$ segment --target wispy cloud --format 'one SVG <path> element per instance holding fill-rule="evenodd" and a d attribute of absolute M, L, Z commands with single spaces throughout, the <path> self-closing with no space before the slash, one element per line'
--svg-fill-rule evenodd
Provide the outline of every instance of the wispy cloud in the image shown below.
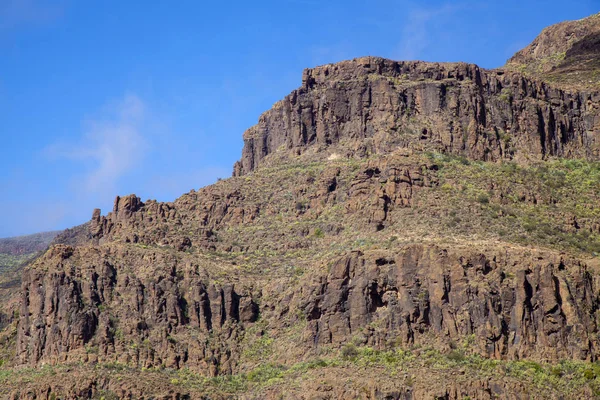
<path fill-rule="evenodd" d="M 116 195 L 135 193 L 143 198 L 153 198 L 163 201 L 171 201 L 185 192 L 213 183 L 220 177 L 229 177 L 232 169 L 215 166 L 202 166 L 201 154 L 183 145 L 190 142 L 188 138 L 166 126 L 164 120 L 168 118 L 134 94 L 128 94 L 103 108 L 98 114 L 84 120 L 82 134 L 74 140 L 56 142 L 44 150 L 46 156 L 58 163 L 71 162 L 76 172 L 63 176 L 72 183 L 65 188 L 69 193 L 68 206 L 69 213 L 65 216 L 65 220 L 72 220 L 75 214 L 80 218 L 88 218 L 93 208 L 107 209 Z"/>
<path fill-rule="evenodd" d="M 65 1 L 59 0 L 49 1 L 51 0 L 0 0 L 0 29 L 10 29 L 24 25 L 40 23 L 46 23 L 60 17 L 64 11 Z"/>
<path fill-rule="evenodd" d="M 5 237 L 24 235 L 39 232 L 54 230 L 61 226 L 61 222 L 66 218 L 70 211 L 69 205 L 64 202 L 43 202 L 31 200 L 23 201 L 11 201 L 2 199 L 0 202 L 2 209 L 11 210 L 2 216 L 2 223 L 0 227 L 0 238 Z"/>
<path fill-rule="evenodd" d="M 352 53 L 350 44 L 346 42 L 342 42 L 331 46 L 314 46 L 309 48 L 310 66 L 317 66 L 329 63 L 338 62 L 350 58 Z"/>
<path fill-rule="evenodd" d="M 423 52 L 431 43 L 430 30 L 440 19 L 447 19 L 451 14 L 464 7 L 464 4 L 446 4 L 438 7 L 417 7 L 412 9 L 409 13 L 407 18 L 408 20 L 402 31 L 402 39 L 397 49 L 395 58 L 402 60 L 415 60 L 422 56 Z"/>
<path fill-rule="evenodd" d="M 231 175 L 232 168 L 227 168 L 216 166 L 209 166 L 199 169 L 187 171 L 184 174 L 180 172 L 173 172 L 166 174 L 160 174 L 154 175 L 147 181 L 145 190 L 155 195 L 159 194 L 160 198 L 157 200 L 166 201 L 171 201 L 192 189 L 197 190 L 202 187 L 215 183 L 218 179 L 227 178 Z"/>
<path fill-rule="evenodd" d="M 54 144 L 46 149 L 46 153 L 53 158 L 63 158 L 77 162 L 85 171 L 82 177 L 77 178 L 77 186 L 83 195 L 108 193 L 112 196 L 115 192 L 119 179 L 142 161 L 149 149 L 147 141 L 141 132 L 146 115 L 145 105 L 141 99 L 135 95 L 128 93 L 124 98 L 109 106 L 104 114 L 97 118 L 90 119 L 85 123 L 86 129 L 78 143 L 72 144 L 63 142 Z"/>

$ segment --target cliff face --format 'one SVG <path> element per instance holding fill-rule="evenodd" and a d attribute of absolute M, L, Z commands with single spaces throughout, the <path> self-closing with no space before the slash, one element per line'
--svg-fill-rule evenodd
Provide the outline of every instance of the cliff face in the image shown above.
<path fill-rule="evenodd" d="M 577 261 L 539 257 L 533 260 L 511 252 L 486 254 L 466 251 L 453 254 L 452 250 L 436 247 L 410 246 L 397 253 L 366 256 L 359 252 L 336 261 L 326 279 L 313 289 L 304 306 L 316 343 L 345 343 L 354 332 L 363 331 L 365 345 L 381 347 L 394 343 L 404 346 L 425 343 L 433 337 L 443 337 L 450 342 L 459 342 L 470 335 L 474 335 L 474 343 L 480 353 L 490 358 L 580 359 L 595 358 L 597 353 L 597 327 L 593 316 L 598 302 L 592 278 L 584 265 Z M 509 267 L 519 265 L 516 270 Z"/>
<path fill-rule="evenodd" d="M 430 245 L 408 245 L 395 250 L 356 251 L 333 260 L 328 273 L 303 277 L 301 286 L 288 279 L 265 279 L 262 285 L 248 285 L 243 282 L 220 283 L 211 269 L 155 252 L 122 249 L 116 252 L 57 246 L 39 262 L 47 269 L 31 268 L 23 277 L 20 319 L 16 341 L 18 362 L 31 365 L 92 364 L 105 365 L 113 363 L 147 369 L 168 368 L 191 370 L 203 376 L 243 373 L 249 359 L 249 353 L 274 351 L 257 345 L 274 339 L 279 346 L 290 341 L 287 331 L 296 332 L 293 354 L 310 354 L 321 349 L 342 347 L 351 342 L 357 346 L 383 350 L 389 349 L 434 348 L 444 351 L 469 346 L 469 352 L 493 359 L 518 360 L 593 360 L 598 356 L 597 327 L 598 287 L 590 271 L 581 261 L 552 253 L 528 254 L 518 250 L 478 249 Z M 398 396 L 371 382 L 374 398 L 424 398 L 447 390 L 448 398 L 459 399 L 466 394 L 482 399 L 493 393 L 501 397 L 527 393 L 529 389 L 508 382 L 468 381 L 453 387 L 441 385 L 423 386 L 420 378 L 417 385 L 401 383 Z M 118 390 L 114 380 L 90 383 L 89 393 L 95 393 L 103 385 Z M 334 390 L 335 398 L 354 398 L 357 392 Z M 146 270 L 150 262 L 156 269 Z"/>
<path fill-rule="evenodd" d="M 35 364 L 40 361 L 53 364 L 74 361 L 96 362 L 116 361 L 148 368 L 163 366 L 174 368 L 193 367 L 211 374 L 232 372 L 230 360 L 232 349 L 237 350 L 239 331 L 243 326 L 256 320 L 259 309 L 246 289 L 230 284 L 209 284 L 198 267 L 179 265 L 175 257 L 156 255 L 153 262 L 161 265 L 151 277 L 142 276 L 124 265 L 139 266 L 135 252 L 127 251 L 112 256 L 96 250 L 75 249 L 65 246 L 57 246 L 46 257 L 43 264 L 55 268 L 50 273 L 32 269 L 24 273 L 21 306 L 22 319 L 17 336 L 17 354 L 22 362 Z M 195 335 L 185 335 L 192 329 Z M 180 333 L 185 340 L 178 340 Z"/>
<path fill-rule="evenodd" d="M 255 169 L 267 155 L 285 156 L 313 151 L 360 157 L 371 154 L 384 154 L 403 148 L 421 151 L 439 151 L 483 161 L 541 159 L 555 156 L 597 159 L 599 154 L 600 121 L 598 115 L 599 93 L 594 91 L 573 92 L 557 89 L 543 82 L 530 79 L 520 74 L 501 70 L 487 71 L 469 63 L 447 64 L 416 62 L 398 62 L 372 57 L 368 57 L 305 70 L 301 86 L 260 117 L 258 124 L 245 132 L 242 158 L 234 168 L 234 176 L 244 175 Z"/>
<path fill-rule="evenodd" d="M 117 197 L 112 211 L 105 215 L 94 209 L 91 221 L 56 238 L 55 244 L 23 273 L 17 321 L 0 341 L 14 346 L 13 366 L 29 366 L 40 372 L 33 385 L 26 369 L 17 370 L 10 385 L 0 374 L 0 393 L 17 398 L 47 398 L 56 393 L 76 397 L 155 398 L 281 398 L 458 399 L 469 398 L 591 398 L 600 392 L 598 327 L 600 230 L 599 93 L 590 87 L 566 89 L 509 68 L 487 71 L 473 65 L 399 62 L 369 57 L 306 70 L 300 87 L 260 117 L 259 123 L 244 134 L 245 148 L 231 178 L 186 194 L 169 204 L 132 196 Z M 73 367 L 81 376 L 68 375 Z"/>
<path fill-rule="evenodd" d="M 82 361 L 118 361 L 143 367 L 192 368 L 207 374 L 230 373 L 236 370 L 243 330 L 257 321 L 260 312 L 277 309 L 269 323 L 279 325 L 284 317 L 307 320 L 305 346 L 341 345 L 360 333 L 360 344 L 382 349 L 392 346 L 407 347 L 435 343 L 443 347 L 473 335 L 473 344 L 479 354 L 496 359 L 596 359 L 598 355 L 596 312 L 598 301 L 596 284 L 587 267 L 579 261 L 551 254 L 529 257 L 517 251 L 481 253 L 447 247 L 412 245 L 393 251 L 371 252 L 365 256 L 360 250 L 334 260 L 329 274 L 317 277 L 283 296 L 241 283 L 217 283 L 209 271 L 177 258 L 126 250 L 110 255 L 94 250 L 82 250 L 58 246 L 42 261 L 51 271 L 28 270 L 23 279 L 17 353 L 22 363 Z M 158 267 L 141 275 L 138 266 L 140 258 L 150 257 Z"/>

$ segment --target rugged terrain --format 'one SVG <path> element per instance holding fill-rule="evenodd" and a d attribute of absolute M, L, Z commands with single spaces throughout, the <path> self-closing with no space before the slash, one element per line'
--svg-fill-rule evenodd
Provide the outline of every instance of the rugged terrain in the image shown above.
<path fill-rule="evenodd" d="M 46 232 L 37 234 L 0 239 L 0 329 L 5 327 L 12 317 L 18 306 L 18 294 L 21 282 L 21 276 L 23 269 L 26 265 L 44 252 L 59 232 Z"/>
<path fill-rule="evenodd" d="M 600 43 L 600 14 L 596 14 L 585 19 L 574 21 L 568 21 L 548 27 L 528 46 L 514 55 L 508 62 L 506 66 L 507 69 L 516 70 L 526 75 L 547 81 L 554 85 L 567 89 L 600 89 L 600 61 L 597 56 Z"/>
<path fill-rule="evenodd" d="M 5 363 L 0 369 L 0 395 L 15 399 L 86 398 L 163 398 L 450 399 L 593 398 L 600 395 L 600 374 L 598 333 L 600 226 L 600 93 L 593 78 L 573 85 L 533 66 L 549 57 L 542 48 L 564 49 L 565 59 L 586 49 L 578 68 L 593 77 L 600 48 L 589 36 L 600 30 L 597 15 L 587 19 L 551 27 L 501 69 L 487 70 L 465 63 L 396 62 L 370 56 L 306 70 L 300 87 L 270 109 L 244 135 L 245 146 L 231 178 L 185 194 L 170 204 L 141 199 L 134 195 L 117 197 L 109 214 L 95 209 L 89 222 L 57 237 L 53 246 L 23 271 L 18 310 L 0 336 Z M 563 36 L 577 27 L 573 41 Z"/>
<path fill-rule="evenodd" d="M 59 232 L 45 232 L 36 234 L 0 239 L 0 273 L 4 274 L 7 271 L 25 264 L 47 249 L 49 245 Z"/>

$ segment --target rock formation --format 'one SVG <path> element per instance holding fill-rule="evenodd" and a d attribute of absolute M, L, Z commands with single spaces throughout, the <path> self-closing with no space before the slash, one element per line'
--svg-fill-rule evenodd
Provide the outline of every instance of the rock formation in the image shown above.
<path fill-rule="evenodd" d="M 486 71 L 472 64 L 452 63 L 398 62 L 372 57 L 368 57 L 305 70 L 301 86 L 260 117 L 258 124 L 245 132 L 242 159 L 234 166 L 234 176 L 244 175 L 255 169 L 265 156 L 279 152 L 296 154 L 340 144 L 340 154 L 362 157 L 371 154 L 386 154 L 402 148 L 439 151 L 463 156 L 477 160 L 492 161 L 530 158 L 541 159 L 553 156 L 597 159 L 599 155 L 600 125 L 597 108 L 600 99 L 597 92 L 568 92 L 505 70 Z"/>
<path fill-rule="evenodd" d="M 504 69 L 487 70 L 465 63 L 400 62 L 368 57 L 305 70 L 301 86 L 261 116 L 258 123 L 244 134 L 244 150 L 231 178 L 186 194 L 167 204 L 131 195 L 116 198 L 112 212 L 93 211 L 90 222 L 59 235 L 52 247 L 23 272 L 18 311 L 0 339 L 1 348 L 15 349 L 8 366 L 14 369 L 10 383 L 0 375 L 0 393 L 14 399 L 85 398 L 220 398 L 393 399 L 592 398 L 600 393 L 598 326 L 600 227 L 598 213 L 600 166 L 600 92 L 592 85 L 567 87 L 514 66 L 538 60 L 575 25 L 574 37 L 565 48 L 566 60 L 573 54 L 596 55 L 593 36 L 599 20 L 595 17 L 547 31 L 528 48 L 517 54 Z M 38 371 L 33 384 L 28 371 Z"/>

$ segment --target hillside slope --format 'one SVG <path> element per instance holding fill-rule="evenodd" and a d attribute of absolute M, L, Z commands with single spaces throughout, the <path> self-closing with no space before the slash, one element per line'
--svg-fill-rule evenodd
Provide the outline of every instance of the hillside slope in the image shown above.
<path fill-rule="evenodd" d="M 45 232 L 30 235 L 0 239 L 0 329 L 4 327 L 9 321 L 16 307 L 15 300 L 18 299 L 18 291 L 20 287 L 22 270 L 26 265 L 44 252 L 59 232 Z"/>
<path fill-rule="evenodd" d="M 0 270 L 12 267 L 17 265 L 28 259 L 33 255 L 41 251 L 45 251 L 49 245 L 59 232 L 53 231 L 23 236 L 6 238 L 0 239 Z"/>
<path fill-rule="evenodd" d="M 600 85 L 600 12 L 585 19 L 574 21 L 568 21 L 548 27 L 528 46 L 515 54 L 507 63 L 506 68 L 512 70 L 516 70 L 529 76 L 533 76 L 548 81 L 554 85 L 568 89 L 576 89 L 592 91 L 599 91 Z"/>
<path fill-rule="evenodd" d="M 600 395 L 600 374 L 598 333 L 600 226 L 600 120 L 598 91 L 555 85 L 553 80 L 508 69 L 486 71 L 474 65 L 404 62 L 368 57 L 306 70 L 300 87 L 260 117 L 258 124 L 244 134 L 245 146 L 232 178 L 184 195 L 171 203 L 144 201 L 134 195 L 116 198 L 112 212 L 94 211 L 90 222 L 64 235 L 23 273 L 18 315 L 0 337 L 7 356 L 0 370 L 0 394 L 15 398 L 219 398 L 392 399 L 593 398 Z M 581 24 L 595 26 L 599 19 L 592 17 Z"/>

